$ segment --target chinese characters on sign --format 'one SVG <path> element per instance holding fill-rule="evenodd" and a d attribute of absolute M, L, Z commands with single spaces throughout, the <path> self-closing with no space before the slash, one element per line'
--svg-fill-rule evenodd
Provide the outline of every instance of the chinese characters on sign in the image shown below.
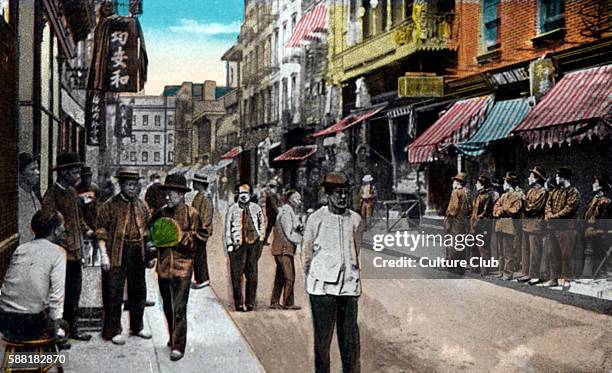
<path fill-rule="evenodd" d="M 137 33 L 131 32 L 132 28 L 129 23 L 123 22 L 115 22 L 110 26 L 108 42 L 108 56 L 106 76 L 106 86 L 109 92 L 133 92 L 138 91 L 138 66 L 139 62 L 138 55 L 138 38 Z"/>
<path fill-rule="evenodd" d="M 120 102 L 117 107 L 116 111 L 115 128 L 115 136 L 118 138 L 131 137 L 132 133 L 132 107 Z"/>
<path fill-rule="evenodd" d="M 86 118 L 85 122 L 87 133 L 86 145 L 93 146 L 98 146 L 104 143 L 106 107 L 104 92 L 96 90 L 90 90 L 87 92 L 86 105 Z"/>

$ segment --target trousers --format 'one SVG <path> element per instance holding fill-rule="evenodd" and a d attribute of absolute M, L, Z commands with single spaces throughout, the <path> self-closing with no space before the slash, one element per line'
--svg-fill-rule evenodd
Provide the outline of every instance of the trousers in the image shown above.
<path fill-rule="evenodd" d="M 273 290 L 271 300 L 271 305 L 279 304 L 281 295 L 283 295 L 283 306 L 290 306 L 294 305 L 294 289 L 295 275 L 294 260 L 293 256 L 287 255 L 275 255 L 274 257 L 276 264 L 276 269 Z"/>
<path fill-rule="evenodd" d="M 187 333 L 187 306 L 191 282 L 191 275 L 187 277 L 158 278 L 158 283 L 163 304 L 163 308 L 167 324 L 170 340 L 172 350 L 177 350 L 183 353 L 185 352 Z"/>
<path fill-rule="evenodd" d="M 257 241 L 252 244 L 243 244 L 233 251 L 229 253 L 231 278 L 234 303 L 237 310 L 244 305 L 251 307 L 255 307 L 257 285 L 258 281 L 258 261 L 261 255 L 262 247 L 261 242 Z M 243 299 L 243 286 L 245 289 L 245 296 Z"/>

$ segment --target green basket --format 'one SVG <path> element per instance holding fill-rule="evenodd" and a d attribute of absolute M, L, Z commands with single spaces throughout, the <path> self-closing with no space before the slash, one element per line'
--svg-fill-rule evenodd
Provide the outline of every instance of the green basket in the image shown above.
<path fill-rule="evenodd" d="M 155 246 L 159 248 L 176 246 L 180 242 L 182 238 L 182 233 L 179 225 L 174 219 L 166 217 L 162 217 L 155 221 L 151 228 L 151 239 Z"/>

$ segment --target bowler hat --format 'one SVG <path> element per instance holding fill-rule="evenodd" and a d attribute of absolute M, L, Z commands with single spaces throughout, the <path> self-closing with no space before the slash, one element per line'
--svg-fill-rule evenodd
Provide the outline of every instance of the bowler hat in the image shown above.
<path fill-rule="evenodd" d="M 325 188 L 338 187 L 349 187 L 350 183 L 347 176 L 341 172 L 337 172 L 333 171 L 326 174 L 321 185 Z"/>
<path fill-rule="evenodd" d="M 83 166 L 81 169 L 81 176 L 92 176 L 93 174 L 91 168 L 92 167 L 87 166 Z"/>
<path fill-rule="evenodd" d="M 206 175 L 198 174 L 194 174 L 193 178 L 192 179 L 193 182 L 208 183 L 208 178 Z"/>
<path fill-rule="evenodd" d="M 184 192 L 188 192 L 192 190 L 187 186 L 187 181 L 184 175 L 176 173 L 170 174 L 166 176 L 164 183 L 161 188 L 167 189 L 171 189 L 180 191 Z"/>
<path fill-rule="evenodd" d="M 610 179 L 607 174 L 603 173 L 599 173 L 599 174 L 594 175 L 593 179 L 595 182 L 595 179 L 604 190 L 608 191 L 612 189 L 612 185 L 610 181 Z"/>
<path fill-rule="evenodd" d="M 560 177 L 566 179 L 572 178 L 573 174 L 572 170 L 566 167 L 561 167 L 556 170 L 556 174 Z"/>
<path fill-rule="evenodd" d="M 544 181 L 548 178 L 547 177 L 545 172 L 542 167 L 536 166 L 529 170 L 529 172 L 534 174 L 535 176 L 539 178 L 543 181 Z"/>
<path fill-rule="evenodd" d="M 512 172 L 507 172 L 503 179 L 504 180 L 510 183 L 514 183 L 517 184 L 518 182 L 518 178 L 516 174 Z"/>
<path fill-rule="evenodd" d="M 119 180 L 137 180 L 141 178 L 138 171 L 126 168 L 120 168 L 115 175 L 115 177 Z"/>
<path fill-rule="evenodd" d="M 83 165 L 79 158 L 78 154 L 71 152 L 61 153 L 57 155 L 55 168 L 54 166 L 53 171 L 56 171 L 63 168 L 74 167 L 79 167 Z"/>
<path fill-rule="evenodd" d="M 23 152 L 19 154 L 18 166 L 20 171 L 22 171 L 26 167 L 32 163 L 38 160 L 37 157 L 32 156 L 31 154 L 26 152 Z"/>
<path fill-rule="evenodd" d="M 452 180 L 455 180 L 460 182 L 464 184 L 466 183 L 466 174 L 463 172 L 459 172 L 457 175 L 452 178 Z"/>

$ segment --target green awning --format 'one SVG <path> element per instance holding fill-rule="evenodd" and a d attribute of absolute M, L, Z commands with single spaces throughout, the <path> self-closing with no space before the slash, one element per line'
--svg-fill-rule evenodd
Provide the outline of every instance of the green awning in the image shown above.
<path fill-rule="evenodd" d="M 487 145 L 491 142 L 509 137 L 510 132 L 518 125 L 527 114 L 530 108 L 527 99 L 520 98 L 516 99 L 496 102 L 479 130 L 471 138 L 464 142 L 456 145 L 457 150 L 463 154 L 469 156 L 478 156 L 485 153 Z"/>

